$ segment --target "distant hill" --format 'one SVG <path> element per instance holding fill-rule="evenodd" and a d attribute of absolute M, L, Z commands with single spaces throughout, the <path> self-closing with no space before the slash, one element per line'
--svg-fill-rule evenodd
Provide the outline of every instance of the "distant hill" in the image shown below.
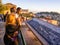
<path fill-rule="evenodd" d="M 56 12 L 39 12 L 35 14 L 37 18 L 38 17 L 51 17 L 51 19 L 60 21 L 60 13 Z"/>
<path fill-rule="evenodd" d="M 56 15 L 60 15 L 58 12 L 39 12 L 35 14 L 49 14 Z"/>

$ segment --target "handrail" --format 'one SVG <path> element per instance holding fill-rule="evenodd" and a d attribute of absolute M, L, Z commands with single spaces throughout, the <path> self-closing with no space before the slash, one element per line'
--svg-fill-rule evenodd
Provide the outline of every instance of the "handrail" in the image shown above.
<path fill-rule="evenodd" d="M 28 27 L 30 28 L 33 33 L 38 39 L 41 43 L 43 45 L 49 45 L 47 41 L 40 35 L 36 32 L 34 28 L 33 28 L 26 22 L 25 22 Z"/>
<path fill-rule="evenodd" d="M 18 45 L 26 45 L 26 43 L 24 37 L 21 31 L 21 30 L 19 30 L 19 39 L 21 39 L 21 41 L 20 40 Z M 20 44 L 20 42 L 23 44 Z M 22 42 L 21 41 L 22 41 Z"/>
<path fill-rule="evenodd" d="M 21 35 L 23 43 L 23 45 L 27 45 L 26 44 L 22 31 L 21 30 Z"/>

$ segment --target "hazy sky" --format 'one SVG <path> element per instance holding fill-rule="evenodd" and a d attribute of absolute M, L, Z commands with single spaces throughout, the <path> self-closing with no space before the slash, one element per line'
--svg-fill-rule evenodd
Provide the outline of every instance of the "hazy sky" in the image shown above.
<path fill-rule="evenodd" d="M 39 11 L 52 11 L 59 12 L 60 14 L 60 0 L 4 0 L 2 1 L 5 5 L 5 3 L 11 3 L 15 4 L 19 7 L 26 9 L 30 9 L 29 10 L 38 12 Z"/>

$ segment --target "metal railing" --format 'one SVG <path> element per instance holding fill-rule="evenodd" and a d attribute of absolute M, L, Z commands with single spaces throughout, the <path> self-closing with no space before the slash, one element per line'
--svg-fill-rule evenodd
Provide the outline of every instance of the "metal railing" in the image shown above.
<path fill-rule="evenodd" d="M 18 43 L 20 44 L 17 45 L 26 45 L 26 43 L 23 35 L 21 31 L 22 30 L 19 30 L 18 41 L 19 39 Z"/>

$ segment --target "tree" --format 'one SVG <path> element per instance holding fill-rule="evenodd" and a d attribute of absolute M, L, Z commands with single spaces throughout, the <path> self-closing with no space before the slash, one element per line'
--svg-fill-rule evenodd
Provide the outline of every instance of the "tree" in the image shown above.
<path fill-rule="evenodd" d="M 6 9 L 7 11 L 7 7 L 5 5 L 1 4 L 0 5 L 0 14 L 3 14 Z"/>

